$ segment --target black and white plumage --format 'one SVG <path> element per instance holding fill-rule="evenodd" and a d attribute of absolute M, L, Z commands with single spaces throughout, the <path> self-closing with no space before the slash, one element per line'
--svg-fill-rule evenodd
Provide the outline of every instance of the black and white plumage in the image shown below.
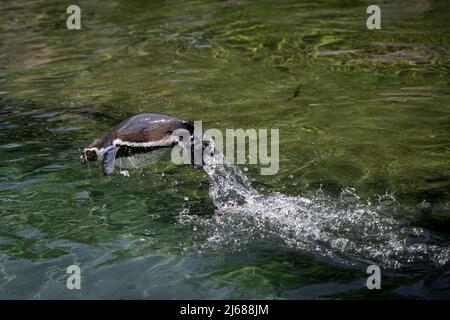
<path fill-rule="evenodd" d="M 161 114 L 146 113 L 133 116 L 125 120 L 112 129 L 105 137 L 96 139 L 84 148 L 81 158 L 81 162 L 102 160 L 102 171 L 104 175 L 111 175 L 114 170 L 114 163 L 116 158 L 129 157 L 142 153 L 151 153 L 157 150 L 172 147 L 181 141 L 179 136 L 173 134 L 176 129 L 184 129 L 192 139 L 194 129 L 190 122 L 171 116 Z"/>

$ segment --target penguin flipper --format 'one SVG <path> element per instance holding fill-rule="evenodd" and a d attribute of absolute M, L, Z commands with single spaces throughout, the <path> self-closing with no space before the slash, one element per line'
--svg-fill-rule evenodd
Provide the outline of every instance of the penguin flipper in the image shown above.
<path fill-rule="evenodd" d="M 114 164 L 116 156 L 117 153 L 119 148 L 118 148 L 114 146 L 111 146 L 104 150 L 102 165 L 102 171 L 105 176 L 108 176 L 112 174 L 114 170 Z"/>

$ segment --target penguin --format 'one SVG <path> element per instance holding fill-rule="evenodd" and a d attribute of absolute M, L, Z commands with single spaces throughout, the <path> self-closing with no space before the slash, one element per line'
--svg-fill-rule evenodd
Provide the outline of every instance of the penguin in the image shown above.
<path fill-rule="evenodd" d="M 172 116 L 162 114 L 148 113 L 133 115 L 115 126 L 105 137 L 95 139 L 83 149 L 80 159 L 83 164 L 89 161 L 102 161 L 102 171 L 105 176 L 111 175 L 114 171 L 114 163 L 116 158 L 127 157 L 142 153 L 155 153 L 164 148 L 170 148 L 182 142 L 182 137 L 173 134 L 176 129 L 185 129 L 189 134 L 191 141 L 193 140 L 194 128 L 191 122 Z M 193 159 L 192 153 L 190 158 Z"/>

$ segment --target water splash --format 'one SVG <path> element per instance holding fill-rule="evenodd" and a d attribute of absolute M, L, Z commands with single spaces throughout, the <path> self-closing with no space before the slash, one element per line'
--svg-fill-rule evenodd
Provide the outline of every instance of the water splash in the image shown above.
<path fill-rule="evenodd" d="M 251 183 L 247 176 L 242 173 L 238 167 L 229 163 L 222 154 L 217 153 L 211 157 L 206 159 L 206 163 L 203 168 L 210 178 L 210 185 L 209 194 L 216 206 L 237 204 L 244 204 L 247 200 L 261 197 L 259 194 L 251 185 Z"/>
<path fill-rule="evenodd" d="M 222 155 L 217 154 L 203 167 L 210 179 L 210 187 L 209 194 L 216 207 L 216 214 L 209 218 L 195 217 L 183 221 L 200 227 L 206 238 L 205 242 L 200 245 L 202 250 L 220 247 L 230 250 L 240 250 L 250 243 L 261 240 L 272 241 L 288 248 L 332 258 L 336 261 L 347 264 L 366 263 L 374 263 L 389 268 L 396 269 L 421 264 L 443 265 L 449 261 L 450 249 L 442 240 L 421 228 L 403 225 L 390 213 L 383 211 L 383 205 L 362 204 L 354 189 L 343 189 L 340 200 L 325 195 L 321 192 L 312 193 L 306 197 L 288 196 L 278 193 L 263 195 L 253 188 L 249 180 L 237 167 L 226 162 Z M 382 199 L 394 199 L 385 195 Z"/>

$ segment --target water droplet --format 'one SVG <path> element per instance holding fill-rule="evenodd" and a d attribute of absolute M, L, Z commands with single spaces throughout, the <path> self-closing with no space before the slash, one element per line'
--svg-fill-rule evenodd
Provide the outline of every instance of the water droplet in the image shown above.
<path fill-rule="evenodd" d="M 431 206 L 432 205 L 428 202 L 424 200 L 422 201 L 424 202 L 422 202 L 417 205 L 420 209 L 429 209 Z"/>
<path fill-rule="evenodd" d="M 344 188 L 341 192 L 341 199 L 345 202 L 349 203 L 353 203 L 360 199 L 360 197 L 356 194 L 356 190 L 353 188 Z"/>
<path fill-rule="evenodd" d="M 395 203 L 396 199 L 392 196 L 387 194 L 382 196 L 378 199 L 379 204 L 385 207 L 391 206 Z"/>
<path fill-rule="evenodd" d="M 153 236 L 155 233 L 150 229 L 145 229 L 144 231 L 144 235 L 147 236 Z"/>
<path fill-rule="evenodd" d="M 121 173 L 120 174 L 124 176 L 125 177 L 130 177 L 130 175 L 128 171 L 127 170 L 123 170 L 119 172 Z"/>

